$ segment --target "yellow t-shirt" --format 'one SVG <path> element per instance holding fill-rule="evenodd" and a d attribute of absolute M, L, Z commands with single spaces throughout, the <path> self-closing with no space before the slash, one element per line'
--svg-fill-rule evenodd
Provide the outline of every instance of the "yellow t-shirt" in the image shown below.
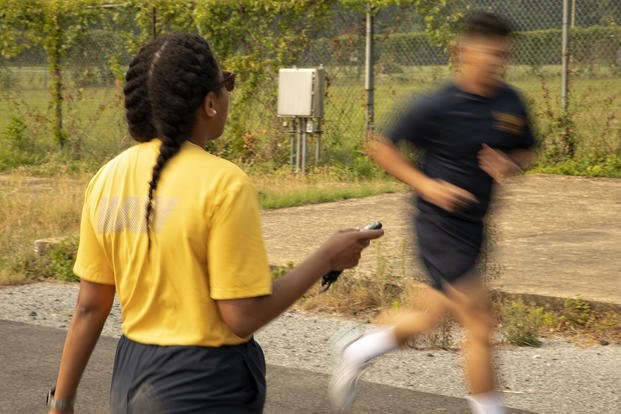
<path fill-rule="evenodd" d="M 163 345 L 193 345 L 214 346 L 240 344 L 248 340 L 234 335 L 220 318 L 215 300 L 253 297 L 271 294 L 271 277 L 260 226 L 259 208 L 256 192 L 245 173 L 234 164 L 210 154 L 191 142 L 185 142 L 177 154 L 163 168 L 155 195 L 150 251 L 148 251 L 145 215 L 149 183 L 161 141 L 154 140 L 131 147 L 103 166 L 92 179 L 86 191 L 81 223 L 80 240 L 74 271 L 81 279 L 97 283 L 115 285 L 122 309 L 122 329 L 125 336 L 140 343 Z"/>

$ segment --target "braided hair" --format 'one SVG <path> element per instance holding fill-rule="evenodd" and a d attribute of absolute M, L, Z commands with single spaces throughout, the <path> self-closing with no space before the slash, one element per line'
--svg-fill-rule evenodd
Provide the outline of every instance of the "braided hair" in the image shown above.
<path fill-rule="evenodd" d="M 126 116 L 130 134 L 137 142 L 146 142 L 157 137 L 162 141 L 148 190 L 148 198 L 145 215 L 149 249 L 151 244 L 149 233 L 154 213 L 153 199 L 162 171 L 166 164 L 180 149 L 182 143 L 189 138 L 195 123 L 196 111 L 210 91 L 219 94 L 221 86 L 219 79 L 220 70 L 207 41 L 197 35 L 178 34 L 160 37 L 142 48 L 131 63 L 126 76 L 126 84 L 124 89 Z"/>

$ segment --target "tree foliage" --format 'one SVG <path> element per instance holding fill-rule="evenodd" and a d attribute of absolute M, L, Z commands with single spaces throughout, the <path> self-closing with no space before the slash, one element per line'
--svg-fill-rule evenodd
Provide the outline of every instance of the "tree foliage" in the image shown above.
<path fill-rule="evenodd" d="M 64 88 L 62 65 L 73 52 L 80 51 L 79 56 L 96 60 L 105 62 L 106 70 L 121 82 L 130 57 L 150 39 L 171 32 L 199 33 L 209 40 L 222 66 L 237 73 L 242 85 L 235 98 L 237 103 L 231 113 L 230 128 L 236 136 L 244 133 L 243 122 L 245 107 L 252 98 L 256 98 L 265 82 L 276 78 L 279 68 L 293 65 L 304 58 L 312 41 L 322 36 L 329 25 L 336 10 L 347 10 L 363 19 L 366 12 L 376 14 L 384 8 L 416 5 L 418 13 L 425 13 L 425 22 L 432 38 L 445 45 L 454 22 L 460 15 L 453 12 L 455 2 L 421 0 L 191 0 L 0 0 L 0 55 L 7 60 L 31 48 L 40 48 L 47 56 L 51 98 L 50 118 L 51 130 L 59 148 L 63 149 L 67 139 L 63 126 L 63 110 Z M 92 49 L 93 42 L 107 45 L 99 52 Z M 275 100 L 275 93 L 270 92 L 261 99 Z"/>
<path fill-rule="evenodd" d="M 307 47 L 311 39 L 327 20 L 330 15 L 330 6 L 336 2 L 332 0 L 241 0 L 233 2 L 218 0 L 199 2 L 194 10 L 194 17 L 199 33 L 209 39 L 214 49 L 222 61 L 223 65 L 237 72 L 250 90 L 259 85 L 264 78 L 277 72 L 278 67 L 291 65 Z"/>
<path fill-rule="evenodd" d="M 0 0 L 0 55 L 5 58 L 10 58 L 18 54 L 37 42 L 37 33 L 35 32 L 32 17 L 40 15 L 40 0 Z"/>

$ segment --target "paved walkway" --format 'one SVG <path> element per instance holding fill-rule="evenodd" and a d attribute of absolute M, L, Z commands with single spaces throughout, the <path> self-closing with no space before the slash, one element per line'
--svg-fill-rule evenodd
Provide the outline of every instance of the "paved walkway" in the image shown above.
<path fill-rule="evenodd" d="M 54 381 L 66 332 L 62 330 L 0 320 L 0 359 L 2 366 L 0 373 L 0 383 L 2 387 L 0 394 L 0 414 L 27 414 L 45 413 L 44 403 L 47 390 Z M 268 393 L 265 410 L 265 414 L 330 413 L 326 399 L 327 376 L 309 371 L 269 365 L 268 370 Z M 437 413 L 468 414 L 466 400 L 382 385 L 361 381 L 361 394 L 352 413 L 369 414 L 384 413 L 399 414 L 404 413 L 421 414 Z M 81 414 L 97 414 L 108 413 L 108 394 L 116 339 L 102 336 L 91 358 L 80 386 L 75 412 Z M 529 413 L 521 410 L 508 410 L 509 414 Z"/>
<path fill-rule="evenodd" d="M 500 188 L 494 212 L 492 228 L 495 242 L 491 262 L 499 266 L 499 276 L 491 285 L 508 293 L 532 294 L 568 298 L 579 298 L 621 305 L 621 179 L 601 179 L 548 175 L 530 175 L 515 179 Z M 395 274 L 413 275 L 421 270 L 411 266 L 415 253 L 411 248 L 409 220 L 411 208 L 408 194 L 386 194 L 367 198 L 268 211 L 263 213 L 263 227 L 270 259 L 273 264 L 285 265 L 289 262 L 298 263 L 336 229 L 361 226 L 376 219 L 384 223 L 385 235 L 379 247 L 367 249 L 357 272 L 373 273 L 377 267 L 378 255 L 389 259 L 389 265 Z"/>

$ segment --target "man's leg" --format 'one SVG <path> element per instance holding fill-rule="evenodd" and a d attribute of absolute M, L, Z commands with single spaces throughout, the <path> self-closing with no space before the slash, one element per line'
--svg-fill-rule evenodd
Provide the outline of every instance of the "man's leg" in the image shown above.
<path fill-rule="evenodd" d="M 445 291 L 452 304 L 451 312 L 457 320 L 464 328 L 466 332 L 466 340 L 463 348 L 465 360 L 464 367 L 466 378 L 472 395 L 469 400 L 473 412 L 479 414 L 503 413 L 504 411 L 501 400 L 495 392 L 496 379 L 493 365 L 491 337 L 495 324 L 495 318 L 493 314 L 487 288 L 483 284 L 481 278 L 477 276 L 471 276 L 460 279 L 452 285 L 446 286 Z"/>
<path fill-rule="evenodd" d="M 368 362 L 376 357 L 397 349 L 408 340 L 433 328 L 446 312 L 449 300 L 446 296 L 434 289 L 426 287 L 424 294 L 417 295 L 416 308 L 400 310 L 390 318 L 390 328 L 383 328 L 378 331 L 367 334 L 348 344 L 341 338 L 337 341 L 338 345 L 334 351 L 339 360 L 335 367 L 329 390 L 329 395 L 333 407 L 339 410 L 346 410 L 350 408 L 356 396 L 356 382 Z"/>
<path fill-rule="evenodd" d="M 496 382 L 495 371 L 493 365 L 491 337 L 496 323 L 496 319 L 493 313 L 488 291 L 479 274 L 474 272 L 464 276 L 453 283 L 443 285 L 443 293 L 433 289 L 422 291 L 417 302 L 423 305 L 423 311 L 409 311 L 398 314 L 394 325 L 395 335 L 399 344 L 403 344 L 407 340 L 434 327 L 443 315 L 448 312 L 463 326 L 466 332 L 466 339 L 463 348 L 465 358 L 464 369 L 466 378 L 472 395 L 467 399 L 474 414 L 504 414 L 503 404 L 495 390 Z"/>

